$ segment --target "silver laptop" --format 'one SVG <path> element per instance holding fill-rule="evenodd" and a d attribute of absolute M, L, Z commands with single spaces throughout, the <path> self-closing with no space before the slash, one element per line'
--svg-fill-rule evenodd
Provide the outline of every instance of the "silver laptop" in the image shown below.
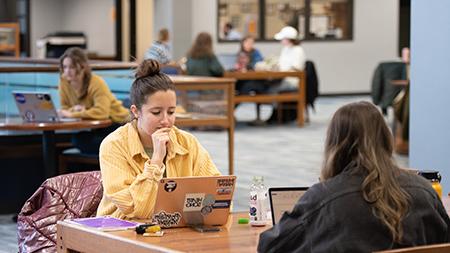
<path fill-rule="evenodd" d="M 29 122 L 70 122 L 77 121 L 80 119 L 72 118 L 60 118 L 58 115 L 51 97 L 50 93 L 46 92 L 36 91 L 13 91 L 12 94 L 20 114 L 24 121 Z"/>
<path fill-rule="evenodd" d="M 277 224 L 285 212 L 291 212 L 298 201 L 308 189 L 308 187 L 274 187 L 268 189 L 269 195 L 270 205 L 273 225 Z"/>
<path fill-rule="evenodd" d="M 218 54 L 217 56 L 218 60 L 226 71 L 231 71 L 235 69 L 235 65 L 237 60 L 237 54 Z"/>

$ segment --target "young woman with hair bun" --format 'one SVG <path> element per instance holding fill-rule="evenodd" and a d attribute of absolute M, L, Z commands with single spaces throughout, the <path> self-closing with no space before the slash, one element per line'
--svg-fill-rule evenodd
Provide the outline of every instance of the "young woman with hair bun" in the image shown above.
<path fill-rule="evenodd" d="M 175 120 L 176 99 L 175 86 L 169 77 L 160 71 L 160 67 L 157 61 L 148 59 L 142 62 L 137 69 L 130 93 L 131 103 L 131 110 L 134 120 L 119 128 L 104 139 L 100 147 L 100 164 L 104 191 L 103 196 L 97 211 L 98 216 L 108 215 L 124 219 L 149 219 L 153 212 L 159 179 L 166 177 L 215 176 L 220 174 L 207 152 L 193 135 L 181 130 L 174 126 Z"/>

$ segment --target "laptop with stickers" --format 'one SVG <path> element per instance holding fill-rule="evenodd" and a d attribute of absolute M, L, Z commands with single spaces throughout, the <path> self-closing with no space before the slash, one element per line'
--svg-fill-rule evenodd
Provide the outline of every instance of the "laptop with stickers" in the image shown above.
<path fill-rule="evenodd" d="M 29 122 L 70 122 L 77 121 L 80 119 L 74 118 L 60 118 L 57 113 L 50 93 L 45 92 L 27 91 L 13 91 L 12 94 L 20 114 L 24 121 Z"/>
<path fill-rule="evenodd" d="M 232 175 L 228 176 L 194 177 L 164 178 L 159 181 L 158 189 L 154 211 L 152 217 L 152 222 L 156 223 L 165 228 L 173 227 L 194 226 L 211 226 L 224 225 L 228 219 L 236 181 L 236 176 Z"/>
<path fill-rule="evenodd" d="M 268 189 L 269 195 L 270 205 L 273 225 L 277 224 L 281 218 L 284 213 L 292 211 L 295 205 L 298 201 L 308 189 L 308 187 L 273 187 Z"/>

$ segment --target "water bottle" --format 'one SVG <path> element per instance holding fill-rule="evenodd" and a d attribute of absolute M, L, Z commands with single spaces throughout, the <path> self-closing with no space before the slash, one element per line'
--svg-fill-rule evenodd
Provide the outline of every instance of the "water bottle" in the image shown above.
<path fill-rule="evenodd" d="M 267 222 L 267 189 L 264 184 L 264 180 L 262 176 L 254 176 L 252 184 L 250 188 L 250 199 L 249 203 L 250 207 L 249 213 L 250 217 L 250 225 L 255 226 L 265 226 Z"/>

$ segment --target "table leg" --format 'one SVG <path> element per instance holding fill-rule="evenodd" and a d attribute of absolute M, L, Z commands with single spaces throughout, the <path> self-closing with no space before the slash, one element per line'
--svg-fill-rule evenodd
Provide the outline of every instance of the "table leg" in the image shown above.
<path fill-rule="evenodd" d="M 256 121 L 261 121 L 260 113 L 261 105 L 260 103 L 256 103 Z"/>
<path fill-rule="evenodd" d="M 233 175 L 234 173 L 234 120 L 228 129 L 228 148 L 229 166 L 229 175 Z"/>
<path fill-rule="evenodd" d="M 55 143 L 55 131 L 52 130 L 48 130 L 43 132 L 42 142 L 43 144 L 43 161 L 45 174 L 45 178 L 49 178 L 55 176 L 56 176 L 56 164 Z"/>

